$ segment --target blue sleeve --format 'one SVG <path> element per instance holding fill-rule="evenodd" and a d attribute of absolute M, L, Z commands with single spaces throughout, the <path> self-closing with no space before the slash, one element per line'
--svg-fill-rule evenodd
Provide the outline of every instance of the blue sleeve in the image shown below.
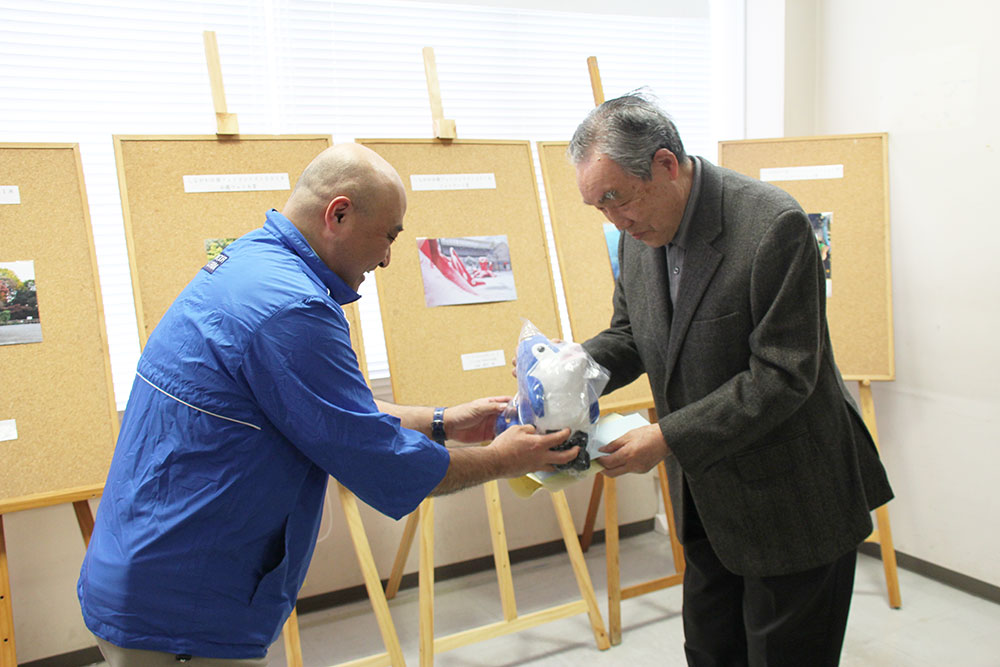
<path fill-rule="evenodd" d="M 293 303 L 269 319 L 254 336 L 242 363 L 243 374 L 262 411 L 280 432 L 311 461 L 328 472 L 370 506 L 396 519 L 412 512 L 442 479 L 451 460 L 447 450 L 422 434 L 402 427 L 398 418 L 379 411 L 361 373 L 351 345 L 347 321 L 339 307 L 318 298 Z"/>

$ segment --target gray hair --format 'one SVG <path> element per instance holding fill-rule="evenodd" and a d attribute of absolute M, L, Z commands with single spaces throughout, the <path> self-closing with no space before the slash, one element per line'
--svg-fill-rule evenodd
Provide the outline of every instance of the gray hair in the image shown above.
<path fill-rule="evenodd" d="M 685 164 L 688 158 L 676 127 L 670 117 L 654 103 L 638 92 L 633 92 L 605 102 L 589 113 L 575 131 L 567 150 L 570 160 L 575 164 L 580 164 L 595 154 L 605 154 L 628 173 L 648 181 L 652 176 L 651 165 L 654 154 L 661 148 L 666 148 L 674 154 L 680 164 Z"/>

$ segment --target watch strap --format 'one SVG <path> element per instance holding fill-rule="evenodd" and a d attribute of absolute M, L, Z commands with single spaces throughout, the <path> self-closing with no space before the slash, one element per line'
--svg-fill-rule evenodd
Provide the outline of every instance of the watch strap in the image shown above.
<path fill-rule="evenodd" d="M 435 407 L 431 427 L 431 435 L 433 440 L 439 444 L 444 445 L 446 440 L 446 435 L 444 425 L 444 407 Z"/>

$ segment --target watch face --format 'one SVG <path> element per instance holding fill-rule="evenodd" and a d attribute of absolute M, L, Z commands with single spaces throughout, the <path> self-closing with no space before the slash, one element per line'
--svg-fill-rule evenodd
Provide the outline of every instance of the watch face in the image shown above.
<path fill-rule="evenodd" d="M 443 418 L 444 408 L 436 408 L 434 411 L 432 423 L 432 439 L 443 445 L 446 439 Z"/>

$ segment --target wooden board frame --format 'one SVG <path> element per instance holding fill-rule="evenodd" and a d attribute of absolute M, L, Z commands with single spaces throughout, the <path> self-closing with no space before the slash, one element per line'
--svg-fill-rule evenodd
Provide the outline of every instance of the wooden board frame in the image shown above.
<path fill-rule="evenodd" d="M 119 429 L 97 263 L 78 144 L 40 143 L 4 143 L 0 145 L 0 184 L 19 186 L 21 204 L 2 205 L 3 244 L 0 261 L 33 260 L 42 332 L 41 343 L 0 345 L 0 384 L 7 389 L 0 398 L 0 419 L 15 419 L 18 438 L 0 443 L 0 513 L 76 500 L 103 486 Z M 51 419 L 52 411 L 58 411 L 59 419 Z"/>
<path fill-rule="evenodd" d="M 582 342 L 608 327 L 613 313 L 614 278 L 603 230 L 604 217 L 597 209 L 584 204 L 576 184 L 575 169 L 566 156 L 567 142 L 538 142 L 537 147 L 571 328 L 575 340 Z M 643 374 L 630 384 L 602 397 L 600 403 L 602 413 L 647 410 L 655 405 L 647 376 Z"/>
<path fill-rule="evenodd" d="M 235 238 L 261 226 L 268 208 L 281 208 L 290 193 L 273 191 L 184 193 L 184 175 L 286 173 L 292 186 L 312 159 L 333 142 L 329 135 L 242 135 L 232 138 L 209 135 L 114 135 L 114 144 L 140 341 L 143 346 L 153 328 L 182 289 L 207 261 L 203 242 L 213 238 Z"/>
<path fill-rule="evenodd" d="M 399 403 L 448 405 L 463 402 L 471 397 L 516 391 L 510 372 L 510 353 L 515 347 L 524 317 L 531 320 L 547 337 L 562 338 L 553 280 L 529 141 L 386 139 L 360 139 L 356 141 L 384 156 L 400 173 L 407 191 L 408 203 L 404 234 L 394 243 L 390 268 L 376 272 L 394 400 Z M 428 308 L 425 301 L 416 238 L 507 235 L 518 300 L 478 304 Z M 495 173 L 496 189 L 434 191 L 411 191 L 411 174 L 443 173 L 460 174 Z M 468 371 L 462 369 L 461 354 L 504 350 L 506 363 L 502 366 Z"/>
<path fill-rule="evenodd" d="M 762 168 L 842 166 L 844 177 L 772 181 L 797 199 L 807 213 L 833 212 L 831 231 L 831 274 L 832 294 L 827 300 L 827 314 L 837 363 L 845 380 L 892 381 L 895 374 L 894 360 L 889 220 L 888 159 L 888 135 L 883 133 L 727 141 L 719 142 L 719 164 L 758 179 Z"/>
<path fill-rule="evenodd" d="M 34 260 L 42 334 L 42 343 L 0 345 L 0 385 L 11 389 L 0 400 L 0 419 L 14 418 L 17 423 L 17 439 L 0 443 L 0 665 L 17 664 L 12 605 L 3 522 L 3 514 L 72 502 L 85 544 L 89 539 L 94 520 L 87 501 L 100 495 L 118 434 L 118 421 L 94 242 L 78 144 L 46 143 L 0 143 L 0 185 L 17 185 L 21 203 L 3 206 L 1 261 Z M 58 411 L 59 419 L 51 419 L 50 412 Z"/>

